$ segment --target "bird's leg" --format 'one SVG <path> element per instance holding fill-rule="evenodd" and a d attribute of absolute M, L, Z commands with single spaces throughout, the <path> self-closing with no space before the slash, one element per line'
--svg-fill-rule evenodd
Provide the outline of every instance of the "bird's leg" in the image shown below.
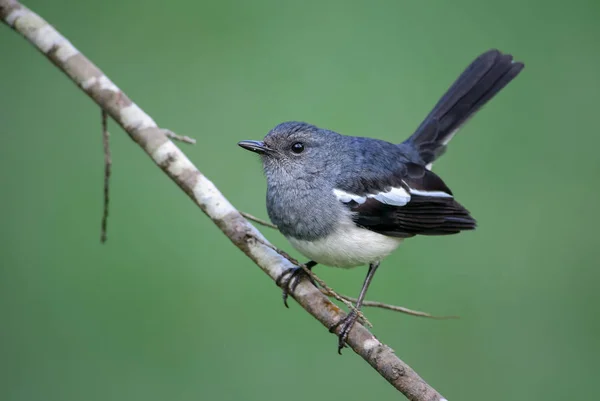
<path fill-rule="evenodd" d="M 294 267 L 286 270 L 277 278 L 276 283 L 278 286 L 282 287 L 282 295 L 283 301 L 285 306 L 289 308 L 287 301 L 288 296 L 290 292 L 294 291 L 301 279 L 305 277 L 309 279 L 312 283 L 312 284 L 316 286 L 316 284 L 308 274 L 300 267 Z M 305 263 L 305 265 L 310 271 L 318 263 L 310 260 L 309 262 Z"/>
<path fill-rule="evenodd" d="M 341 326 L 338 335 L 338 353 L 341 354 L 341 350 L 345 345 L 346 341 L 351 330 L 358 317 L 356 311 L 361 309 L 362 304 L 369 286 L 376 271 L 379 266 L 380 262 L 374 262 L 369 265 L 369 269 L 361 290 L 354 309 L 353 309 L 342 319 L 331 327 L 329 331 L 332 333 L 336 331 L 337 328 Z"/>

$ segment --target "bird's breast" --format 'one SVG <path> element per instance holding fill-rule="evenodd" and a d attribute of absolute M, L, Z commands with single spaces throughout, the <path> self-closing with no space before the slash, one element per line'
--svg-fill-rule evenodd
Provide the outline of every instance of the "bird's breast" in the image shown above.
<path fill-rule="evenodd" d="M 348 268 L 363 265 L 382 260 L 397 248 L 402 243 L 402 238 L 388 237 L 369 230 L 358 227 L 352 223 L 339 225 L 333 232 L 326 236 L 312 240 L 297 239 L 292 236 L 286 236 L 292 246 L 309 259 L 323 265 Z"/>
<path fill-rule="evenodd" d="M 327 190 L 324 186 L 308 188 L 304 188 L 301 180 L 293 185 L 289 183 L 274 185 L 269 185 L 267 193 L 267 211 L 272 222 L 277 225 L 281 233 L 287 237 L 292 237 L 305 240 L 311 240 L 325 236 L 331 233 L 347 209 L 334 197 L 331 190 Z"/>

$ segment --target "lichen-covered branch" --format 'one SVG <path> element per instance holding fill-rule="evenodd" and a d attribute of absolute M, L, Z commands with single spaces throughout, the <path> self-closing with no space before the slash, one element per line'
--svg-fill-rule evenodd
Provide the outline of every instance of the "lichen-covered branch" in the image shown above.
<path fill-rule="evenodd" d="M 159 128 L 153 119 L 145 113 L 133 102 L 97 67 L 50 25 L 36 14 L 15 0 L 0 0 L 0 20 L 25 37 L 90 97 L 124 129 L 127 133 L 176 184 L 193 200 L 224 233 L 230 240 L 274 280 L 288 268 L 292 267 L 290 262 L 262 242 L 268 243 L 259 231 L 239 213 L 219 191 L 214 184 L 203 175 L 168 137 L 165 130 Z M 379 341 L 362 325 L 356 324 L 350 334 L 348 341 L 349 346 L 410 400 L 419 401 L 439 401 L 443 399 L 439 393 L 425 382 L 417 373 L 395 355 L 392 349 Z M 345 314 L 312 284 L 302 281 L 291 294 L 303 308 L 328 328 L 341 319 Z"/>

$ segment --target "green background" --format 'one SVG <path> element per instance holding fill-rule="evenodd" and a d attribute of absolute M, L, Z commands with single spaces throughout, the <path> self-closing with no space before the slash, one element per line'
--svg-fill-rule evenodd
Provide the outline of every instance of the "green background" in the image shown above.
<path fill-rule="evenodd" d="M 371 136 L 399 142 L 409 135 L 463 68 L 478 54 L 494 46 L 527 63 L 524 72 L 466 126 L 434 168 L 479 221 L 479 230 L 457 236 L 412 238 L 384 262 L 370 290 L 369 298 L 441 314 L 460 314 L 461 320 L 435 321 L 367 309 L 375 333 L 449 400 L 575 400 L 596 397 L 600 348 L 598 247 L 599 197 L 600 5 L 597 0 L 484 2 L 472 0 L 314 1 L 237 1 L 31 0 L 26 4 L 52 23 L 162 126 L 198 139 L 197 146 L 179 145 L 237 208 L 265 218 L 265 184 L 257 158 L 235 146 L 240 139 L 261 139 L 273 125 L 286 120 L 304 120 L 345 134 Z M 398 393 L 352 352 L 336 355 L 336 339 L 292 301 L 289 311 L 283 307 L 278 288 L 230 242 L 115 124 L 111 123 L 113 174 L 108 244 L 99 244 L 103 167 L 99 109 L 79 89 L 21 37 L 3 25 L 0 29 L 0 397 L 1 401 L 212 400 L 399 399 Z M 338 291 L 355 296 L 367 269 L 344 271 L 323 267 L 315 271 Z M 262 229 L 273 242 L 289 251 L 291 246 L 277 232 Z"/>

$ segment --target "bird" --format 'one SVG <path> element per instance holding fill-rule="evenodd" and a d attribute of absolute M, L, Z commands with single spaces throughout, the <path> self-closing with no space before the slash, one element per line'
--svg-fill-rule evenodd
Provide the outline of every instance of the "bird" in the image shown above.
<path fill-rule="evenodd" d="M 282 122 L 269 131 L 262 141 L 252 140 L 239 141 L 238 146 L 260 155 L 267 184 L 266 204 L 269 217 L 294 248 L 310 260 L 304 265 L 311 270 L 316 264 L 344 268 L 368 265 L 368 271 L 354 308 L 329 329 L 338 335 L 338 350 L 340 354 L 356 321 L 369 286 L 379 266 L 405 239 L 416 236 L 437 236 L 454 234 L 476 229 L 476 221 L 439 176 L 431 171 L 432 165 L 446 150 L 448 143 L 462 126 L 493 97 L 518 75 L 524 67 L 524 63 L 515 61 L 512 55 L 491 49 L 478 56 L 457 78 L 412 135 L 399 144 L 368 137 L 348 136 L 301 121 Z M 284 272 L 277 281 L 283 288 L 284 302 L 302 276 L 308 276 L 299 266 Z"/>

